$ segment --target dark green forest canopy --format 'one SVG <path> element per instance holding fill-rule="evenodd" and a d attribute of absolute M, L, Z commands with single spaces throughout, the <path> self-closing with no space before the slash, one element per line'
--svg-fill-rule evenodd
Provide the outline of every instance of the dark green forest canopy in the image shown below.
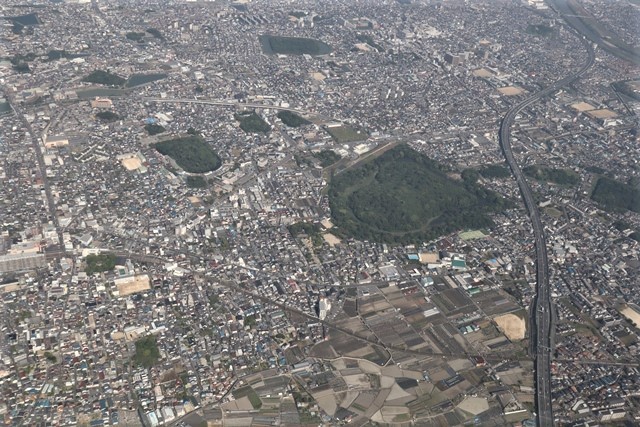
<path fill-rule="evenodd" d="M 328 54 L 332 51 L 331 47 L 322 41 L 308 38 L 292 37 L 286 37 L 271 35 L 261 35 L 260 40 L 264 54 L 284 54 L 301 55 L 305 54 L 312 55 L 324 55 Z"/>
<path fill-rule="evenodd" d="M 241 113 L 235 114 L 235 119 L 240 122 L 240 128 L 247 133 L 267 133 L 272 129 L 258 114 L 254 112 L 248 113 Z"/>
<path fill-rule="evenodd" d="M 190 136 L 159 142 L 154 146 L 161 154 L 170 156 L 181 168 L 187 172 L 194 173 L 203 173 L 216 170 L 220 167 L 222 163 L 220 158 L 202 138 L 198 136 Z"/>
<path fill-rule="evenodd" d="M 97 272 L 105 272 L 110 271 L 114 269 L 116 264 L 116 255 L 108 253 L 104 253 L 102 254 L 93 255 L 88 255 L 85 260 L 86 264 L 86 273 L 90 275 Z"/>
<path fill-rule="evenodd" d="M 335 163 L 341 159 L 341 156 L 335 152 L 331 150 L 323 150 L 319 152 L 313 154 L 318 159 L 322 167 L 327 167 Z"/>
<path fill-rule="evenodd" d="M 135 363 L 144 367 L 149 368 L 156 364 L 161 357 L 155 336 L 150 335 L 142 338 L 135 342 L 135 347 L 136 351 L 133 359 Z"/>
<path fill-rule="evenodd" d="M 365 240 L 405 244 L 431 240 L 439 236 L 461 229 L 490 227 L 492 222 L 487 213 L 503 210 L 511 204 L 493 192 L 480 187 L 473 179 L 458 181 L 450 178 L 438 163 L 404 145 L 400 145 L 384 153 L 375 159 L 333 177 L 329 190 L 330 208 L 339 234 Z"/>
<path fill-rule="evenodd" d="M 629 210 L 640 213 L 640 190 L 630 185 L 605 177 L 600 177 L 596 183 L 591 196 L 592 199 L 602 205 L 606 210 L 613 211 Z"/>
<path fill-rule="evenodd" d="M 111 86 L 122 86 L 126 81 L 125 79 L 115 74 L 102 70 L 95 70 L 90 74 L 84 77 L 82 81 L 93 83 L 101 84 Z"/>
<path fill-rule="evenodd" d="M 277 116 L 281 119 L 284 124 L 290 127 L 299 127 L 303 125 L 310 124 L 310 122 L 297 114 L 293 112 L 286 110 L 278 112 Z"/>

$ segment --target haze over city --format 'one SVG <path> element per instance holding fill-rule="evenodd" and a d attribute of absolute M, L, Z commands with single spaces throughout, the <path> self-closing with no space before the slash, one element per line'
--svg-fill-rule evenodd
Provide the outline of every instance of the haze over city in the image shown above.
<path fill-rule="evenodd" d="M 0 401 L 0 423 L 7 426 L 437 426 L 555 426 L 637 425 L 640 421 L 640 155 L 638 120 L 640 105 L 639 0 L 344 0 L 340 1 L 4 0 L 0 6 Z"/>

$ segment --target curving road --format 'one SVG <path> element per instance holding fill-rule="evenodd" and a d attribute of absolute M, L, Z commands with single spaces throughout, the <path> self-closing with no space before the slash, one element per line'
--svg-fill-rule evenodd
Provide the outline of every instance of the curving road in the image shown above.
<path fill-rule="evenodd" d="M 552 318 L 552 306 L 550 297 L 549 272 L 544 228 L 531 190 L 513 154 L 511 144 L 511 127 L 515 120 L 516 115 L 539 100 L 567 85 L 584 75 L 595 62 L 595 52 L 590 42 L 581 37 L 581 41 L 587 50 L 588 54 L 588 60 L 578 71 L 556 82 L 526 99 L 510 109 L 502 120 L 499 132 L 499 141 L 504 156 L 516 180 L 532 223 L 535 240 L 537 276 L 537 293 L 534 306 L 536 312 L 532 315 L 533 325 L 530 339 L 534 341 L 536 374 L 536 402 L 539 426 L 553 426 L 553 422 L 550 367 L 551 369 L 553 323 Z"/>
<path fill-rule="evenodd" d="M 613 55 L 637 65 L 640 64 L 640 49 L 626 43 L 613 31 L 605 25 L 603 25 L 586 9 L 576 0 L 548 0 L 554 10 L 572 27 L 578 32 L 595 43 L 604 50 Z"/>

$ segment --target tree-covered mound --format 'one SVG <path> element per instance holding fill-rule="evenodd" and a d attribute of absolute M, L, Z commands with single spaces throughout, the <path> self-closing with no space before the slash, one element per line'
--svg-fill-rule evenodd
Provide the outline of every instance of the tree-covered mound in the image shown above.
<path fill-rule="evenodd" d="M 274 54 L 297 55 L 325 55 L 331 53 L 332 49 L 331 47 L 322 41 L 308 38 L 292 37 L 286 37 L 271 35 L 262 35 L 260 38 L 261 45 L 264 53 L 270 55 Z"/>
<path fill-rule="evenodd" d="M 95 70 L 90 74 L 84 77 L 82 81 L 87 82 L 101 84 L 111 86 L 122 86 L 127 80 L 115 74 L 102 70 Z"/>
<path fill-rule="evenodd" d="M 258 114 L 254 112 L 248 113 L 239 113 L 235 114 L 235 119 L 240 122 L 240 128 L 247 133 L 267 133 L 272 129 Z"/>
<path fill-rule="evenodd" d="M 114 269 L 116 264 L 116 255 L 109 253 L 103 253 L 95 255 L 93 254 L 87 256 L 85 260 L 86 264 L 86 268 L 85 270 L 88 275 L 98 272 L 105 272 L 110 271 Z"/>
<path fill-rule="evenodd" d="M 301 127 L 299 126 L 310 124 L 311 122 L 305 119 L 299 115 L 293 112 L 287 110 L 283 110 L 278 112 L 277 116 L 281 119 L 284 124 L 290 127 Z"/>
<path fill-rule="evenodd" d="M 640 213 L 640 190 L 631 185 L 627 184 L 605 177 L 600 177 L 597 181 L 591 195 L 592 199 L 602 205 L 604 209 L 611 211 L 620 211 L 629 210 Z"/>
<path fill-rule="evenodd" d="M 332 179 L 329 189 L 329 198 L 332 216 L 339 234 L 365 240 L 403 244 L 424 241 L 461 229 L 490 227 L 492 222 L 487 213 L 506 208 L 510 203 L 493 192 L 483 188 L 476 183 L 477 174 L 459 181 L 449 177 L 441 165 L 405 145 L 400 145 L 365 163 L 343 172 Z"/>
<path fill-rule="evenodd" d="M 203 173 L 216 170 L 220 167 L 222 163 L 220 158 L 200 136 L 192 136 L 178 138 L 157 143 L 154 146 L 161 154 L 170 156 L 176 163 L 180 167 L 187 172 L 194 173 Z"/>

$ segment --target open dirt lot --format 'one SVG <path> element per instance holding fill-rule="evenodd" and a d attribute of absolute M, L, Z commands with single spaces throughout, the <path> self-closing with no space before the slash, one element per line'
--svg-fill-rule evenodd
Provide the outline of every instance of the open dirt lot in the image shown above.
<path fill-rule="evenodd" d="M 625 308 L 621 310 L 620 309 L 620 313 L 632 322 L 633 322 L 636 327 L 640 327 L 640 313 L 631 307 L 627 306 L 625 306 Z"/>
<path fill-rule="evenodd" d="M 341 240 L 334 235 L 330 233 L 325 233 L 323 236 L 324 240 L 332 247 L 342 242 L 341 241 Z"/>
<path fill-rule="evenodd" d="M 613 118 L 618 117 L 616 113 L 610 110 L 606 109 L 601 109 L 597 110 L 591 110 L 586 114 L 595 118 L 602 119 Z"/>
<path fill-rule="evenodd" d="M 585 102 L 578 102 L 573 104 L 572 103 L 571 107 L 580 112 L 588 111 L 596 109 L 595 108 L 595 107 Z"/>
<path fill-rule="evenodd" d="M 478 77 L 490 77 L 494 74 L 489 71 L 489 70 L 483 68 L 473 71 L 473 74 Z"/>
<path fill-rule="evenodd" d="M 128 281 L 124 281 L 116 284 L 120 296 L 126 296 L 135 293 L 150 289 L 150 281 L 148 275 L 143 275 L 139 276 L 135 276 Z"/>
<path fill-rule="evenodd" d="M 522 89 L 514 86 L 506 86 L 508 87 L 499 88 L 498 91 L 502 94 L 508 96 L 513 96 L 518 95 L 524 92 Z"/>
<path fill-rule="evenodd" d="M 461 409 L 474 415 L 477 415 L 489 409 L 489 405 L 486 398 L 472 397 L 468 397 L 457 406 Z"/>
<path fill-rule="evenodd" d="M 506 335 L 508 339 L 512 341 L 524 339 L 526 330 L 526 325 L 525 320 L 513 314 L 506 314 L 494 318 L 494 320 L 498 326 L 503 332 Z"/>
<path fill-rule="evenodd" d="M 139 158 L 137 157 L 133 157 L 129 158 L 123 159 L 121 161 L 123 165 L 126 169 L 130 171 L 138 169 L 142 164 Z"/>

